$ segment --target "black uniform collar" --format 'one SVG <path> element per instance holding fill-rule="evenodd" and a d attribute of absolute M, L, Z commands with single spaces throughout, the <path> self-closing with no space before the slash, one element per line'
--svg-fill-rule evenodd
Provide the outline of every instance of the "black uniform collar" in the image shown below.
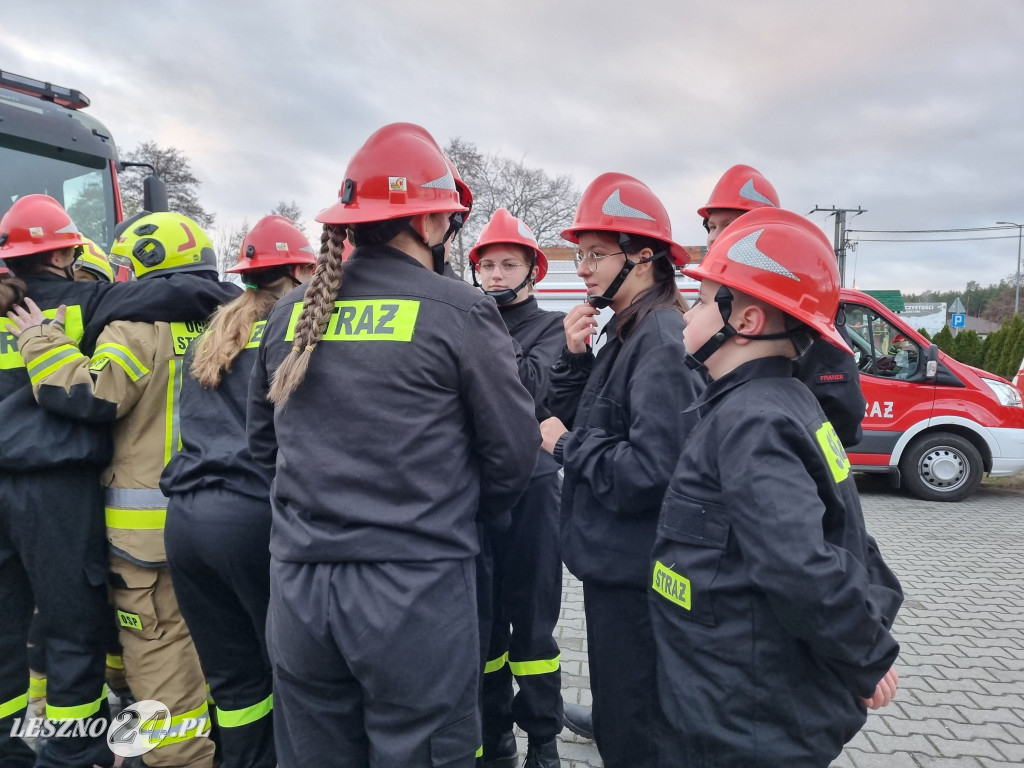
<path fill-rule="evenodd" d="M 793 374 L 793 361 L 787 358 L 779 356 L 772 356 L 747 361 L 721 378 L 710 382 L 702 394 L 685 412 L 705 408 L 732 390 L 745 383 L 755 379 L 768 378 L 791 378 Z"/>
<path fill-rule="evenodd" d="M 26 275 L 22 278 L 27 282 L 60 282 L 64 283 L 73 281 L 61 275 L 57 275 L 48 271 L 41 271 Z"/>
<path fill-rule="evenodd" d="M 513 304 L 498 305 L 499 311 L 508 328 L 518 324 L 539 310 L 536 297 L 530 296 L 523 301 Z"/>
<path fill-rule="evenodd" d="M 352 253 L 347 262 L 356 262 L 367 261 L 373 259 L 385 259 L 408 262 L 422 268 L 427 269 L 421 262 L 408 254 L 400 250 L 388 245 L 373 245 L 367 246 L 357 247 Z"/>

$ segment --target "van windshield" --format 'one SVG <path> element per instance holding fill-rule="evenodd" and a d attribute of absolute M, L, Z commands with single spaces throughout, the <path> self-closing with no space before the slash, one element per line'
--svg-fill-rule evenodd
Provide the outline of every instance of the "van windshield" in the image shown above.
<path fill-rule="evenodd" d="M 861 374 L 900 379 L 908 379 L 916 373 L 922 356 L 919 346 L 898 328 L 869 308 L 849 303 L 846 308 L 846 324 L 854 349 L 854 356 Z"/>

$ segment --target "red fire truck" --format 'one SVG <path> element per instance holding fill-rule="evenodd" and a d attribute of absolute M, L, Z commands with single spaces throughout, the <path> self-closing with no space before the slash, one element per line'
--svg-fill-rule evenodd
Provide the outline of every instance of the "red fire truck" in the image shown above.
<path fill-rule="evenodd" d="M 82 111 L 91 101 L 77 90 L 31 79 L 0 70 L 0 217 L 21 195 L 43 193 L 58 199 L 84 234 L 108 250 L 115 225 L 122 220 L 121 196 L 117 174 L 126 164 L 120 162 L 110 131 L 94 118 Z M 144 181 L 147 210 L 166 210 L 166 190 L 154 175 Z"/>

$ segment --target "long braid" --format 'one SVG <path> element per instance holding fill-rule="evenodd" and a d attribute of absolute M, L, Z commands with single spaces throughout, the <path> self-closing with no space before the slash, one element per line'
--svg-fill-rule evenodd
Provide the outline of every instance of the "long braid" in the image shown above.
<path fill-rule="evenodd" d="M 334 307 L 334 301 L 341 284 L 342 270 L 342 244 L 345 230 L 325 223 L 321 241 L 321 251 L 314 274 L 307 287 L 303 299 L 303 308 L 296 325 L 292 350 L 275 372 L 268 399 L 281 408 L 303 380 L 308 368 L 310 356 L 326 330 Z"/>

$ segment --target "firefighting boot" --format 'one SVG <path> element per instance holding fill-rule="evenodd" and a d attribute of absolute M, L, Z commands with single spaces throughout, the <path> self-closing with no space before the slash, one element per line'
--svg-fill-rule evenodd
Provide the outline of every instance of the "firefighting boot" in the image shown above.
<path fill-rule="evenodd" d="M 563 708 L 563 723 L 571 732 L 586 739 L 593 740 L 593 729 L 592 708 L 573 703 L 565 702 Z"/>
<path fill-rule="evenodd" d="M 508 731 L 500 736 L 496 741 L 492 742 L 485 740 L 483 746 L 483 755 L 479 764 L 481 768 L 516 768 L 518 761 L 518 748 L 513 731 Z"/>
<path fill-rule="evenodd" d="M 556 739 L 552 738 L 551 740 L 541 743 L 531 739 L 528 744 L 528 748 L 525 762 L 523 768 L 560 768 L 560 759 L 558 753 Z"/>

